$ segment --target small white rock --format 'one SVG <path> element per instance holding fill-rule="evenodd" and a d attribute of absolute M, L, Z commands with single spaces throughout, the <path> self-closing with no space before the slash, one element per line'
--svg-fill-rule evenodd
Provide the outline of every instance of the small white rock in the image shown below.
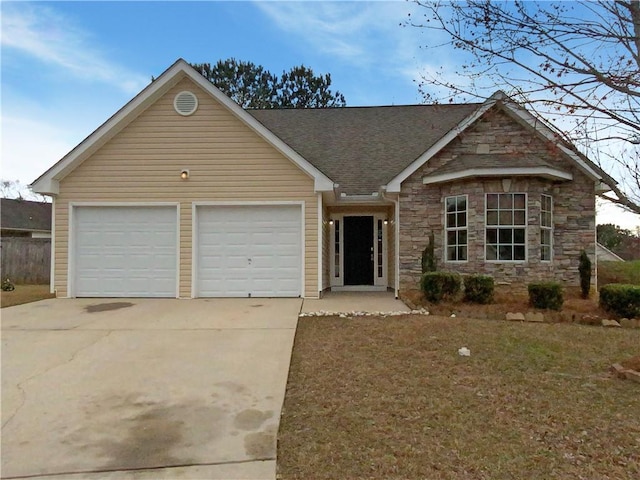
<path fill-rule="evenodd" d="M 450 316 L 450 318 L 456 318 L 455 312 L 454 314 L 453 312 Z"/>
<path fill-rule="evenodd" d="M 461 356 L 469 357 L 471 354 L 470 350 L 466 347 L 462 347 L 458 350 L 458 354 Z"/>

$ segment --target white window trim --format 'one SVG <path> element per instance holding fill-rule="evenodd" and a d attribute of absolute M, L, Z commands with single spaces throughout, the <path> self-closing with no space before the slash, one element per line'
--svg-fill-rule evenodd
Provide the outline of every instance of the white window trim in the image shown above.
<path fill-rule="evenodd" d="M 443 215 L 444 219 L 443 223 L 444 227 L 444 248 L 443 255 L 444 257 L 443 262 L 451 264 L 461 264 L 468 263 L 469 259 L 469 201 L 468 194 L 463 194 L 459 195 L 451 195 L 444 197 L 443 206 Z M 466 204 L 466 208 L 465 212 L 466 216 L 466 226 L 463 228 L 459 227 L 451 228 L 447 228 L 447 214 L 446 203 L 448 198 L 456 198 L 459 197 L 465 197 Z M 448 251 L 448 231 L 460 231 L 465 229 L 467 232 L 467 256 L 466 260 L 448 260 L 447 249 Z"/>
<path fill-rule="evenodd" d="M 540 219 L 540 261 L 546 263 L 552 263 L 554 256 L 554 200 L 552 195 L 546 194 L 541 194 Z M 550 210 L 551 226 L 543 226 L 542 223 L 542 197 L 548 197 L 550 201 Z M 550 231 L 550 242 L 549 246 L 550 250 L 550 257 L 548 260 L 542 259 L 542 232 L 546 230 Z"/>
<path fill-rule="evenodd" d="M 503 264 L 520 264 L 527 263 L 529 257 L 528 253 L 529 241 L 528 236 L 529 232 L 528 225 L 529 209 L 528 194 L 524 192 L 485 192 L 484 217 L 484 237 L 483 241 L 484 255 L 484 260 L 486 263 Z M 521 194 L 525 196 L 525 220 L 524 225 L 520 226 L 513 225 L 509 226 L 503 226 L 499 225 L 491 226 L 491 228 L 498 228 L 503 227 L 515 229 L 516 228 L 523 228 L 525 231 L 524 247 L 525 245 L 525 258 L 522 260 L 502 260 L 498 259 L 494 260 L 490 260 L 486 258 L 487 246 L 487 211 L 488 195 L 490 194 L 505 195 L 517 195 Z"/>
<path fill-rule="evenodd" d="M 336 214 L 331 214 L 329 218 L 334 223 L 330 225 L 330 265 L 331 287 L 353 288 L 344 284 L 344 218 L 352 216 L 369 216 L 373 217 L 373 229 L 372 234 L 373 238 L 374 272 L 374 282 L 373 287 L 386 289 L 388 285 L 388 225 L 384 225 L 384 221 L 387 217 L 386 213 L 376 212 L 368 212 L 359 212 Z M 378 278 L 378 257 L 377 226 L 378 220 L 382 220 L 383 230 L 382 248 L 383 276 Z M 339 246 L 340 244 L 339 263 L 339 276 L 335 277 L 335 221 L 340 221 Z"/>

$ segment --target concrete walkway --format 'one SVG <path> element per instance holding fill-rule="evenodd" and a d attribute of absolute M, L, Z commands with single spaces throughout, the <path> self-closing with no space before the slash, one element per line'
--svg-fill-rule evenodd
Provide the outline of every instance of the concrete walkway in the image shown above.
<path fill-rule="evenodd" d="M 199 300 L 105 299 L 55 299 L 2 309 L 2 471 L 2 478 L 119 479 L 275 479 L 276 437 L 301 299 L 203 299 Z"/>
<path fill-rule="evenodd" d="M 410 312 L 410 310 L 402 301 L 395 299 L 393 292 L 328 292 L 320 299 L 305 299 L 302 308 L 303 313 L 324 311 L 329 312 L 392 312 L 403 311 Z"/>

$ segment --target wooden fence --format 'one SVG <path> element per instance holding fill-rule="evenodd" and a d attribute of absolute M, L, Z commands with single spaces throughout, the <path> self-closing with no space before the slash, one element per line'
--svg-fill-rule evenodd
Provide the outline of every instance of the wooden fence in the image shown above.
<path fill-rule="evenodd" d="M 41 238 L 15 237 L 2 237 L 0 240 L 1 248 L 1 276 L 3 280 L 9 278 L 13 284 L 49 284 L 50 280 L 51 250 L 51 239 Z"/>

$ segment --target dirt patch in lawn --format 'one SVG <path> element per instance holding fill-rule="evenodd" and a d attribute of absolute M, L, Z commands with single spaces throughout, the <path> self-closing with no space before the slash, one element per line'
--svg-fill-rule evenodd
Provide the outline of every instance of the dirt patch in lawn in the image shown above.
<path fill-rule="evenodd" d="M 55 297 L 55 295 L 50 293 L 50 285 L 16 285 L 14 291 L 0 291 L 0 306 L 3 308 L 41 300 Z"/>
<path fill-rule="evenodd" d="M 353 479 L 432 478 L 436 479 L 568 478 L 633 479 L 640 477 L 640 384 L 618 379 L 608 371 L 612 363 L 638 354 L 640 330 L 597 328 L 572 324 L 536 324 L 417 315 L 385 318 L 301 318 L 298 326 L 278 441 L 278 472 L 281 479 Z M 457 351 L 464 346 L 471 351 L 470 357 L 460 356 Z"/>

